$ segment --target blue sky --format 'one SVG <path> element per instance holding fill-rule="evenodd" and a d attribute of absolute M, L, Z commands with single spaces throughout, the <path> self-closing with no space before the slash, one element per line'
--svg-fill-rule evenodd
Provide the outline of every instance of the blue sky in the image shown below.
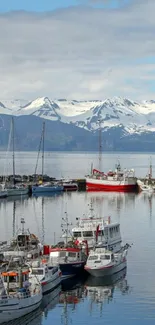
<path fill-rule="evenodd" d="M 127 97 L 135 100 L 139 100 L 154 98 L 155 88 L 155 22 L 154 18 L 155 6 L 155 1 L 150 0 L 28 0 L 6 0 L 0 2 L 0 38 L 1 42 L 0 51 L 0 70 L 3 77 L 0 81 L 1 98 L 23 98 L 31 100 L 37 97 L 48 96 L 52 98 L 83 99 L 104 99 L 108 97 L 118 96 Z"/>
<path fill-rule="evenodd" d="M 132 0 L 109 0 L 105 1 L 101 0 L 96 1 L 82 0 L 7 0 L 3 1 L 0 1 L 0 12 L 4 12 L 13 10 L 17 10 L 38 11 L 40 12 L 45 11 L 49 11 L 61 8 L 68 8 L 69 6 L 88 5 L 92 6 L 90 7 L 103 8 L 119 8 L 119 6 L 124 5 L 125 5 L 131 1 Z"/>

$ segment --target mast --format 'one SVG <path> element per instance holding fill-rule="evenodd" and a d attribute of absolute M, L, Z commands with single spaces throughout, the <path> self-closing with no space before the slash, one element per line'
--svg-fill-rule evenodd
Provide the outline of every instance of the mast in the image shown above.
<path fill-rule="evenodd" d="M 37 172 L 38 162 L 39 160 L 41 148 L 41 144 L 42 146 L 42 179 L 43 181 L 44 167 L 44 140 L 45 126 L 45 122 L 43 122 L 43 126 L 40 140 L 38 152 L 36 165 L 35 167 L 35 171 L 34 173 L 35 177 L 35 181 L 37 177 L 36 178 L 37 174 L 36 174 Z"/>
<path fill-rule="evenodd" d="M 99 171 L 101 171 L 102 165 L 102 132 L 101 125 L 101 121 L 99 118 Z"/>
<path fill-rule="evenodd" d="M 45 232 L 44 221 L 45 223 L 44 216 L 44 197 L 42 197 L 42 245 L 44 245 L 45 239 Z"/>
<path fill-rule="evenodd" d="M 16 219 L 16 202 L 14 199 L 13 204 L 13 239 L 15 237 L 15 233 Z"/>
<path fill-rule="evenodd" d="M 150 166 L 149 179 L 152 179 L 152 157 L 150 155 Z"/>
<path fill-rule="evenodd" d="M 15 156 L 14 149 L 15 151 L 14 136 L 14 121 L 13 116 L 11 121 L 12 127 L 12 151 L 13 165 L 13 183 L 15 186 Z"/>
<path fill-rule="evenodd" d="M 45 128 L 45 122 L 43 122 L 42 138 L 42 180 L 43 182 L 44 170 L 44 142 Z"/>
<path fill-rule="evenodd" d="M 61 221 L 65 222 L 61 224 L 61 226 L 64 236 L 62 237 L 65 237 L 65 243 L 67 247 L 69 235 L 71 236 L 70 229 L 69 231 L 69 226 L 73 224 L 68 222 L 68 218 L 67 211 L 65 212 L 65 217 L 61 219 L 63 220 Z"/>

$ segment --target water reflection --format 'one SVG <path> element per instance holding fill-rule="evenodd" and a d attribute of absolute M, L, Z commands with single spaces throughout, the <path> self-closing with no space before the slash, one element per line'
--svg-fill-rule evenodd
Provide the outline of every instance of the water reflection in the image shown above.
<path fill-rule="evenodd" d="M 61 323 L 65 325 L 72 323 L 72 314 L 73 312 L 77 312 L 77 306 L 84 297 L 84 287 L 83 282 L 84 284 L 84 279 L 80 278 L 76 278 L 74 279 L 69 279 L 62 284 L 62 291 L 59 298 L 59 303 L 62 308 L 61 319 Z"/>
<path fill-rule="evenodd" d="M 90 302 L 90 312 L 94 311 L 93 310 L 93 305 L 95 304 L 100 305 L 100 311 L 102 311 L 102 308 L 104 304 L 109 303 L 113 300 L 114 294 L 114 292 L 118 289 L 123 294 L 128 294 L 130 289 L 126 279 L 126 269 L 125 269 L 120 272 L 112 276 L 111 276 L 104 278 L 97 278 L 90 276 L 88 278 L 85 284 L 85 295 Z"/>
<path fill-rule="evenodd" d="M 49 311 L 51 311 L 59 302 L 59 298 L 61 290 L 61 286 L 60 284 L 57 288 L 50 293 L 47 294 L 43 296 L 43 300 L 41 305 L 42 315 L 44 315 L 45 318 L 49 317 L 48 316 Z"/>

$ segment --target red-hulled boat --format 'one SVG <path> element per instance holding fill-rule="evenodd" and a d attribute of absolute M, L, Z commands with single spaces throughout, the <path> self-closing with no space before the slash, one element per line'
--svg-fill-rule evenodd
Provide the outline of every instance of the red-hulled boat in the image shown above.
<path fill-rule="evenodd" d="M 89 191 L 110 191 L 127 192 L 131 192 L 136 190 L 137 188 L 137 180 L 134 174 L 134 170 L 133 169 L 129 170 L 126 170 L 122 171 L 121 169 L 120 162 L 116 167 L 115 171 L 109 171 L 107 174 L 98 170 L 94 169 L 93 168 L 92 173 L 91 175 L 86 177 L 86 190 Z"/>

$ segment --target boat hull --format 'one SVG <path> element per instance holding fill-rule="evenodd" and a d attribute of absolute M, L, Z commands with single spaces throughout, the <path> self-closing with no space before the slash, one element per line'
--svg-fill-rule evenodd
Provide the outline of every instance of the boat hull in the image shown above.
<path fill-rule="evenodd" d="M 67 184 L 63 185 L 64 189 L 64 191 L 77 191 L 78 189 L 77 185 L 65 185 Z"/>
<path fill-rule="evenodd" d="M 35 296 L 26 298 L 21 301 L 17 299 L 16 300 L 12 299 L 8 299 L 1 301 L 4 304 L 0 304 L 0 324 L 13 320 L 17 319 L 34 311 L 35 310 L 40 306 L 42 298 L 42 293 L 39 293 L 41 294 Z M 6 301 L 9 303 L 4 303 Z"/>
<path fill-rule="evenodd" d="M 87 178 L 86 181 L 86 190 L 89 191 L 109 191 L 126 192 L 132 192 L 136 191 L 137 187 L 137 185 L 136 181 L 133 181 L 130 183 L 123 181 L 114 181 L 102 180 Z"/>
<path fill-rule="evenodd" d="M 8 195 L 8 193 L 5 189 L 4 191 L 0 191 L 0 198 L 6 198 Z"/>
<path fill-rule="evenodd" d="M 62 279 L 68 278 L 71 277 L 80 275 L 84 270 L 84 267 L 86 262 L 84 261 L 77 261 L 79 262 L 65 263 L 60 263 L 59 266 L 62 273 Z"/>
<path fill-rule="evenodd" d="M 33 194 L 44 193 L 58 192 L 62 192 L 64 190 L 63 186 L 57 186 L 45 187 L 41 186 L 43 187 L 39 186 L 32 186 L 32 192 Z"/>
<path fill-rule="evenodd" d="M 99 268 L 95 267 L 97 268 L 90 268 L 86 266 L 85 265 L 85 270 L 91 275 L 95 277 L 101 277 L 110 276 L 121 271 L 127 267 L 127 262 L 125 257 L 124 260 L 120 263 L 114 266 L 103 267 Z"/>
<path fill-rule="evenodd" d="M 14 188 L 10 189 L 12 188 L 9 189 L 8 187 L 7 192 L 8 196 L 14 196 L 23 195 L 27 195 L 29 193 L 29 189 L 27 188 L 20 188 L 22 189 L 18 188 L 12 189 Z"/>
<path fill-rule="evenodd" d="M 50 292 L 60 285 L 61 281 L 61 277 L 59 273 L 57 273 L 55 277 L 53 277 L 50 279 L 46 281 L 46 280 L 41 282 L 42 286 L 42 291 L 43 295 L 48 293 Z"/>

